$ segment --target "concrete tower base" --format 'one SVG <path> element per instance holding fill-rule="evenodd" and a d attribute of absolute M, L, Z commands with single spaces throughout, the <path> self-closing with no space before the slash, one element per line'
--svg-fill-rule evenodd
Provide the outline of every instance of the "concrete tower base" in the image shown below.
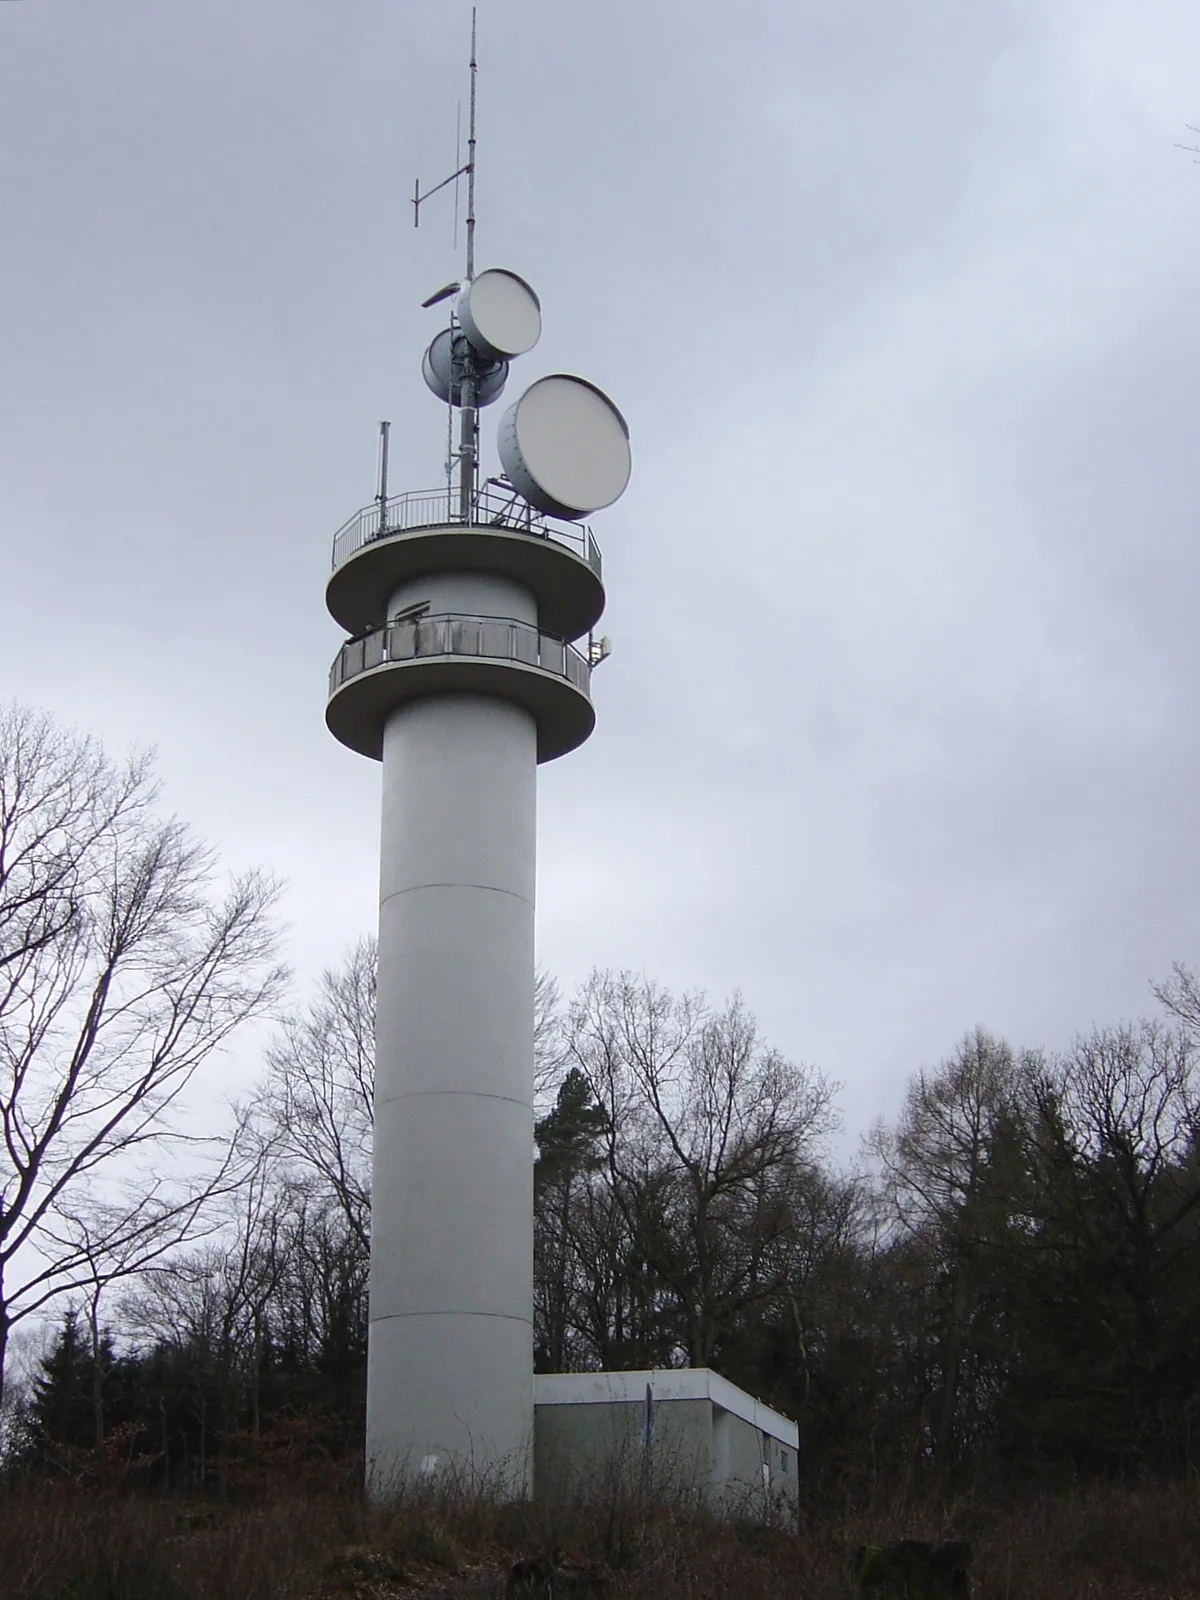
<path fill-rule="evenodd" d="M 519 1494 L 529 1492 L 532 1468 L 533 969 L 537 729 L 529 710 L 485 695 L 445 694 L 417 699 L 392 711 L 384 731 L 374 1194 L 373 1214 L 387 1223 L 374 1231 L 371 1271 L 367 1435 L 368 1470 L 377 1493 L 406 1478 L 458 1471 Z"/>

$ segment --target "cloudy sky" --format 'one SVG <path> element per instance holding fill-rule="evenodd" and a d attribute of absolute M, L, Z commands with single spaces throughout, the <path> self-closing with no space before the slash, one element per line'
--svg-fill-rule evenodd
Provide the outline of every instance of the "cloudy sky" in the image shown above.
<path fill-rule="evenodd" d="M 1198 523 L 1200 519 L 1200 167 L 1174 146 L 1200 118 L 1200 10 L 1185 0 L 699 0 L 480 0 L 479 263 L 512 266 L 540 291 L 546 332 L 518 376 L 574 369 L 609 389 L 632 425 L 636 473 L 627 495 L 594 525 L 605 554 L 614 655 L 596 676 L 599 728 L 585 748 L 540 775 L 539 958 L 569 988 L 594 965 L 626 966 L 721 995 L 739 986 L 775 1044 L 839 1078 L 850 1131 L 895 1108 L 906 1077 L 980 1022 L 1025 1045 L 1064 1046 L 1076 1030 L 1149 1009 L 1149 984 L 1179 958 L 1200 964 Z M 282 875 L 299 991 L 375 918 L 379 769 L 333 742 L 322 721 L 327 669 L 340 637 L 322 605 L 332 532 L 373 494 L 377 421 L 393 421 L 393 487 L 429 487 L 441 479 L 445 416 L 419 380 L 420 353 L 440 322 L 418 302 L 460 269 L 447 195 L 412 229 L 407 195 L 452 170 L 470 15 L 456 0 L 18 0 L 0 5 L 0 690 L 101 735 L 112 750 L 155 743 L 168 802 L 237 865 L 261 863 Z"/>

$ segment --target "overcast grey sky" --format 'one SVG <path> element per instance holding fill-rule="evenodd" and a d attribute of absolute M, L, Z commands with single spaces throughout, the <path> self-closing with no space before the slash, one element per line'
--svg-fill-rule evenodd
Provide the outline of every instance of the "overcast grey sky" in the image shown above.
<path fill-rule="evenodd" d="M 479 261 L 520 271 L 541 293 L 546 333 L 516 376 L 574 369 L 606 387 L 630 420 L 636 463 L 629 493 L 594 525 L 605 554 L 614 655 L 596 676 L 597 734 L 540 778 L 539 955 L 568 988 L 594 964 L 640 968 L 677 987 L 741 988 L 773 1043 L 841 1079 L 850 1129 L 895 1108 L 906 1077 L 979 1021 L 1023 1044 L 1064 1045 L 1078 1028 L 1141 1012 L 1174 958 L 1200 963 L 1198 628 L 1200 168 L 1173 146 L 1200 117 L 1200 10 L 1188 0 L 698 0 L 480 0 Z M 336 745 L 322 725 L 326 674 L 340 635 L 322 605 L 332 532 L 373 493 L 377 420 L 392 419 L 394 488 L 440 481 L 445 417 L 419 379 L 420 352 L 441 323 L 418 302 L 460 269 L 443 203 L 413 232 L 406 196 L 453 168 L 456 104 L 464 92 L 469 6 L 453 0 L 28 0 L 0 6 L 0 689 L 101 735 L 112 749 L 155 742 L 168 801 L 237 864 L 263 863 L 286 878 L 291 958 L 306 978 L 375 921 L 379 769 Z"/>

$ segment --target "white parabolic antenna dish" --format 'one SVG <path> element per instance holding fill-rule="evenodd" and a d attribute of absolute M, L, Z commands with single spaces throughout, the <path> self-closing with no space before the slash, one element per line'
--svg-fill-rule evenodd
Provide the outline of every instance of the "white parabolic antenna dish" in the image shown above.
<path fill-rule="evenodd" d="M 516 274 L 504 269 L 487 269 L 463 286 L 456 303 L 457 319 L 472 346 L 483 355 L 496 359 L 512 358 L 528 352 L 538 342 L 541 330 L 540 302 L 532 287 Z"/>
<path fill-rule="evenodd" d="M 462 403 L 461 389 L 465 373 L 466 341 L 463 334 L 446 328 L 435 337 L 423 356 L 422 371 L 427 385 L 439 400 L 458 406 Z M 509 372 L 507 360 L 489 361 L 477 366 L 475 404 L 480 407 L 490 404 L 502 394 Z"/>
<path fill-rule="evenodd" d="M 619 410 L 600 389 L 583 379 L 569 374 L 551 374 L 536 381 L 500 418 L 497 451 L 507 477 L 523 499 L 545 513 L 575 520 L 616 502 L 628 484 L 632 464 L 628 428 Z"/>

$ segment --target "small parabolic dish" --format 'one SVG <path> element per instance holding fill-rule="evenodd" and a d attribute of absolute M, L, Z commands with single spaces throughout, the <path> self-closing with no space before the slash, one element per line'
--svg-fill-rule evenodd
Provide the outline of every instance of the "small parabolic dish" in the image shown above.
<path fill-rule="evenodd" d="M 456 316 L 471 345 L 482 355 L 495 359 L 513 358 L 529 351 L 539 340 L 541 329 L 540 302 L 532 287 L 516 274 L 504 269 L 487 269 L 462 287 L 456 302 Z"/>
<path fill-rule="evenodd" d="M 569 374 L 551 374 L 536 381 L 501 417 L 497 442 L 501 463 L 512 485 L 524 499 L 541 511 L 573 521 L 616 502 L 628 484 L 632 465 L 628 428 L 619 410 L 600 389 L 583 379 Z"/>
<path fill-rule="evenodd" d="M 465 359 L 468 353 L 468 343 L 463 333 L 452 329 L 445 329 L 435 337 L 422 359 L 422 372 L 428 387 L 442 401 L 458 406 L 462 403 L 461 387 L 465 373 Z M 497 399 L 503 391 L 509 372 L 508 361 L 475 356 L 476 386 L 475 404 L 482 408 Z"/>

